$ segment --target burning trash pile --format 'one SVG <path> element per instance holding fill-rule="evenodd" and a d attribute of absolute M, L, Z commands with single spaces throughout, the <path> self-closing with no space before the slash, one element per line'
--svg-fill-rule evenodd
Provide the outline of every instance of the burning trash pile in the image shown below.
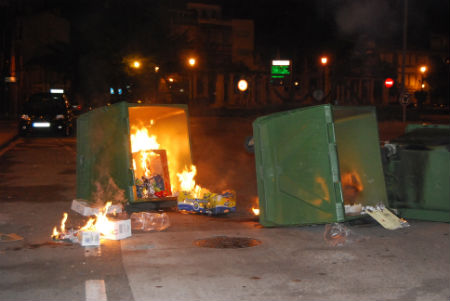
<path fill-rule="evenodd" d="M 236 211 L 236 196 L 235 192 L 231 190 L 227 190 L 219 194 L 213 193 L 208 190 L 201 187 L 195 183 L 194 177 L 196 173 L 196 167 L 191 165 L 191 171 L 185 169 L 182 173 L 177 174 L 181 184 L 182 191 L 178 193 L 178 210 L 184 211 L 202 213 L 213 215 L 223 214 Z"/>
<path fill-rule="evenodd" d="M 145 127 L 140 128 L 134 127 L 133 129 L 134 133 L 130 136 L 133 160 L 133 168 L 135 175 L 135 180 L 136 194 L 137 198 L 141 199 L 164 198 L 172 196 L 169 173 L 168 163 L 166 150 L 160 149 L 160 145 L 157 141 L 156 135 L 149 135 L 148 129 Z M 153 124 L 153 119 L 150 123 Z"/>
<path fill-rule="evenodd" d="M 161 149 L 161 145 L 157 141 L 157 136 L 150 133 L 151 129 L 155 122 L 151 119 L 150 126 L 132 127 L 132 133 L 130 136 L 133 161 L 133 168 L 135 177 L 136 197 L 145 200 L 170 199 L 177 200 L 178 208 L 181 211 L 188 212 L 203 213 L 211 215 L 223 214 L 236 211 L 236 196 L 235 192 L 231 190 L 227 190 L 219 194 L 210 192 L 209 190 L 196 185 L 194 178 L 197 172 L 196 166 L 191 165 L 189 170 L 186 166 L 182 172 L 170 172 L 177 169 L 170 167 L 174 163 L 170 151 L 174 152 L 174 150 L 169 150 Z M 172 188 L 171 182 L 175 184 L 175 189 Z M 170 178 L 176 173 L 176 178 Z"/>
<path fill-rule="evenodd" d="M 99 246 L 101 238 L 112 240 L 120 240 L 131 236 L 131 220 L 126 216 L 117 214 L 114 209 L 112 216 L 107 217 L 113 202 L 107 202 L 104 208 L 100 209 L 98 213 L 95 213 L 95 217 L 88 220 L 84 226 L 80 227 L 80 229 L 66 229 L 66 223 L 68 219 L 68 215 L 66 212 L 62 218 L 59 231 L 56 226 L 53 228 L 52 239 L 58 241 L 69 241 L 75 243 L 79 243 L 83 246 Z M 75 199 L 71 208 L 84 208 L 83 203 Z M 85 213 L 89 214 L 88 210 L 84 210 Z M 93 208 L 87 206 L 85 208 Z"/>

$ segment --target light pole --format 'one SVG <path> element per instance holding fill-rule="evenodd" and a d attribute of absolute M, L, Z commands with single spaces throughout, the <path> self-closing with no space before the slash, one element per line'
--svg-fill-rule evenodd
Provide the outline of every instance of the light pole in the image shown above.
<path fill-rule="evenodd" d="M 320 58 L 320 62 L 322 66 L 322 75 L 323 89 L 323 93 L 325 97 L 326 83 L 326 67 L 328 63 L 328 58 L 327 56 L 323 56 Z"/>
<path fill-rule="evenodd" d="M 195 95 L 194 94 L 194 79 L 195 81 L 194 74 L 194 70 L 193 70 L 197 63 L 197 59 L 194 57 L 189 57 L 187 61 L 188 65 L 190 68 L 191 69 L 189 78 L 189 82 L 190 100 L 193 100 Z"/>

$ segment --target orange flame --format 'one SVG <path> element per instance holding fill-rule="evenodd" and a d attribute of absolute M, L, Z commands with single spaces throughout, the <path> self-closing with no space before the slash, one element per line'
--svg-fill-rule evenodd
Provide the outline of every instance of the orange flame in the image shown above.
<path fill-rule="evenodd" d="M 60 228 L 62 233 L 66 232 L 65 231 L 65 224 L 67 220 L 68 216 L 68 214 L 66 213 L 64 213 L 63 218 L 61 222 L 61 224 Z"/>
<path fill-rule="evenodd" d="M 150 150 L 155 150 L 160 148 L 160 145 L 157 141 L 156 135 L 150 135 L 148 129 L 145 127 L 139 128 L 133 125 L 132 129 L 135 133 L 130 135 L 131 148 L 133 155 L 133 168 L 136 174 L 136 178 L 140 178 L 141 176 L 150 177 L 151 173 L 150 166 L 151 156 L 156 156 L 158 155 Z M 150 125 L 154 124 L 154 120 L 150 120 Z M 138 167 L 136 160 L 141 164 Z"/>
<path fill-rule="evenodd" d="M 256 216 L 259 216 L 260 214 L 260 209 L 258 208 L 254 208 L 252 207 L 253 214 Z"/>
<path fill-rule="evenodd" d="M 181 190 L 185 192 L 188 192 L 192 194 L 194 198 L 199 198 L 201 197 L 201 193 L 203 188 L 198 185 L 196 185 L 194 178 L 197 172 L 196 167 L 195 165 L 191 165 L 191 171 L 189 171 L 185 166 L 185 168 L 182 173 L 177 173 L 178 178 L 179 178 Z"/>
<path fill-rule="evenodd" d="M 111 235 L 114 231 L 114 227 L 113 222 L 110 221 L 107 217 L 107 213 L 109 208 L 112 204 L 112 202 L 107 202 L 104 208 L 97 214 L 95 218 L 90 218 L 86 224 L 79 230 L 84 231 L 91 231 L 100 232 L 103 236 L 107 237 Z"/>
<path fill-rule="evenodd" d="M 65 224 L 68 218 L 68 214 L 66 213 L 64 213 L 60 225 L 60 231 L 58 231 L 56 225 L 53 229 L 51 237 L 54 238 L 58 238 L 60 234 L 65 233 Z"/>
<path fill-rule="evenodd" d="M 132 152 L 133 153 L 141 151 L 146 151 L 154 149 L 159 149 L 160 145 L 156 140 L 158 138 L 154 135 L 149 136 L 148 129 L 144 127 L 140 129 L 139 129 L 135 127 L 132 128 L 136 130 L 135 134 L 131 134 L 130 137 Z"/>

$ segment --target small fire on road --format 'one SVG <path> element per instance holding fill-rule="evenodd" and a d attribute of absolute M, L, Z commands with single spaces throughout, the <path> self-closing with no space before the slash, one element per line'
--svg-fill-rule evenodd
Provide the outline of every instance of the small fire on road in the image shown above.
<path fill-rule="evenodd" d="M 97 213 L 95 217 L 88 220 L 85 225 L 81 227 L 77 230 L 71 229 L 66 229 L 66 223 L 68 218 L 68 214 L 64 212 L 60 227 L 59 232 L 56 226 L 53 228 L 53 232 L 51 236 L 52 239 L 59 241 L 63 240 L 67 241 L 78 242 L 82 240 L 81 237 L 86 233 L 98 233 L 98 237 L 101 238 L 116 240 L 120 238 L 118 236 L 117 225 L 117 221 L 110 219 L 107 215 L 109 207 L 112 205 L 112 202 L 107 202 L 104 208 L 101 209 L 99 213 Z"/>

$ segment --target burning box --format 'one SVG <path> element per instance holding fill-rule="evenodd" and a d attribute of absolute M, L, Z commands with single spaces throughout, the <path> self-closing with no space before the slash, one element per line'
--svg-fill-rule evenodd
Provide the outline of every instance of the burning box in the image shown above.
<path fill-rule="evenodd" d="M 81 245 L 84 246 L 99 246 L 100 244 L 100 232 L 94 231 L 80 231 L 78 234 L 78 239 Z"/>
<path fill-rule="evenodd" d="M 94 207 L 93 205 L 88 203 L 87 201 L 78 199 L 74 199 L 72 202 L 71 209 L 72 210 L 84 216 L 92 216 L 100 213 L 102 209 L 102 208 L 98 207 Z M 122 205 L 120 204 L 114 204 L 110 206 L 109 205 L 107 213 L 109 214 L 116 213 L 121 213 L 122 211 Z"/>
<path fill-rule="evenodd" d="M 208 192 L 203 194 L 202 198 L 196 198 L 192 196 L 189 192 L 181 192 L 178 197 L 178 209 L 185 211 L 203 213 L 211 215 L 216 215 L 223 214 L 236 211 L 236 195 L 234 191 L 228 190 L 219 194 Z"/>
<path fill-rule="evenodd" d="M 114 220 L 110 219 L 110 220 L 112 227 L 111 231 L 108 233 L 102 236 L 106 239 L 115 240 L 119 240 L 124 239 L 131 236 L 131 221 L 130 219 L 118 220 Z"/>

